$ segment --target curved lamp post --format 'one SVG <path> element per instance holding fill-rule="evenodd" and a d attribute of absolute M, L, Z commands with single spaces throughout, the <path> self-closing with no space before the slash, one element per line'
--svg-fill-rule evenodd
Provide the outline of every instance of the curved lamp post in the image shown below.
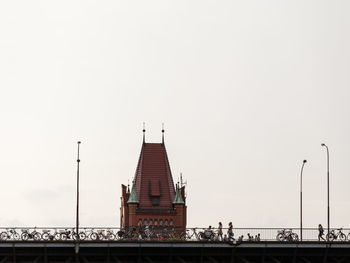
<path fill-rule="evenodd" d="M 303 170 L 304 166 L 307 161 L 308 160 L 303 160 L 303 163 L 301 168 L 300 185 L 300 241 L 302 241 L 302 228 L 303 230 L 302 223 L 302 180 Z"/>
<path fill-rule="evenodd" d="M 330 226 L 330 213 L 329 196 L 329 151 L 328 146 L 323 143 L 322 142 L 321 146 L 326 147 L 327 153 L 327 241 L 329 240 Z"/>

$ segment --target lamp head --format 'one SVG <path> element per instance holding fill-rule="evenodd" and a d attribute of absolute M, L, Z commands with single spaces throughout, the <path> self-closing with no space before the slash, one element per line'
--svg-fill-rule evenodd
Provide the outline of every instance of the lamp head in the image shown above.
<path fill-rule="evenodd" d="M 321 145 L 322 146 L 326 146 L 323 142 Z"/>
<path fill-rule="evenodd" d="M 307 161 L 308 160 L 303 160 L 303 163 L 306 163 Z"/>
<path fill-rule="evenodd" d="M 79 144 L 81 144 L 81 141 L 76 142 Z"/>

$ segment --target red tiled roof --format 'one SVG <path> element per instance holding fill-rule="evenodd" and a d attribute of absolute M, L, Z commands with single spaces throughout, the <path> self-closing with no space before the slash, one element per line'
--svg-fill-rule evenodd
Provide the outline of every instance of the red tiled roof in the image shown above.
<path fill-rule="evenodd" d="M 135 181 L 135 189 L 137 197 L 139 201 L 139 209 L 145 209 L 151 208 L 154 209 L 171 209 L 175 194 L 175 190 L 165 145 L 161 143 L 143 143 L 134 179 Z M 159 206 L 152 206 L 152 199 L 159 198 Z"/>

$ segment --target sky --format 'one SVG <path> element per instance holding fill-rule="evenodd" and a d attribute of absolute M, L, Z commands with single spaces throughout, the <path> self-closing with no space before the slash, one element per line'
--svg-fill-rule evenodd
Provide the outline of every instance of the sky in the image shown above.
<path fill-rule="evenodd" d="M 155 1 L 74 1 L 18 1 L 0 1 L 0 181 L 0 226 L 73 226 L 75 222 L 77 140 L 81 140 L 80 195 L 80 225 L 119 227 L 121 185 L 132 181 L 142 144 L 142 123 L 146 122 L 146 142 L 160 142 L 162 122 L 165 127 L 165 141 L 174 180 L 182 173 L 187 185 L 188 226 L 206 227 L 222 221 L 225 227 L 230 220 L 235 227 L 299 227 L 300 171 L 303 159 L 307 159 L 303 176 L 303 227 L 314 227 L 327 224 L 327 154 L 321 143 L 326 143 L 330 151 L 330 195 L 331 227 L 350 227 L 350 137 L 350 28 L 350 1 L 299 0 L 293 1 L 270 0 L 214 1 L 197 0 Z"/>

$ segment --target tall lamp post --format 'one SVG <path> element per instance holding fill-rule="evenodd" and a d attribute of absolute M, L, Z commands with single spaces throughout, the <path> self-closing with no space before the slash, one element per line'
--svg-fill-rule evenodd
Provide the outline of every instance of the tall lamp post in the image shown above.
<path fill-rule="evenodd" d="M 322 142 L 321 146 L 326 147 L 327 153 L 327 241 L 329 240 L 330 226 L 330 207 L 329 202 L 330 204 L 329 191 L 329 151 L 328 146 L 323 143 Z"/>
<path fill-rule="evenodd" d="M 78 144 L 77 161 L 77 196 L 76 213 L 76 247 L 75 251 L 77 255 L 79 252 L 79 177 L 80 153 L 80 146 L 81 142 L 79 141 L 76 143 Z"/>
<path fill-rule="evenodd" d="M 301 169 L 300 186 L 300 239 L 302 242 L 302 236 L 303 238 L 302 231 L 303 230 L 302 223 L 302 182 L 303 170 L 304 166 L 307 161 L 308 160 L 303 160 L 303 163 Z"/>

